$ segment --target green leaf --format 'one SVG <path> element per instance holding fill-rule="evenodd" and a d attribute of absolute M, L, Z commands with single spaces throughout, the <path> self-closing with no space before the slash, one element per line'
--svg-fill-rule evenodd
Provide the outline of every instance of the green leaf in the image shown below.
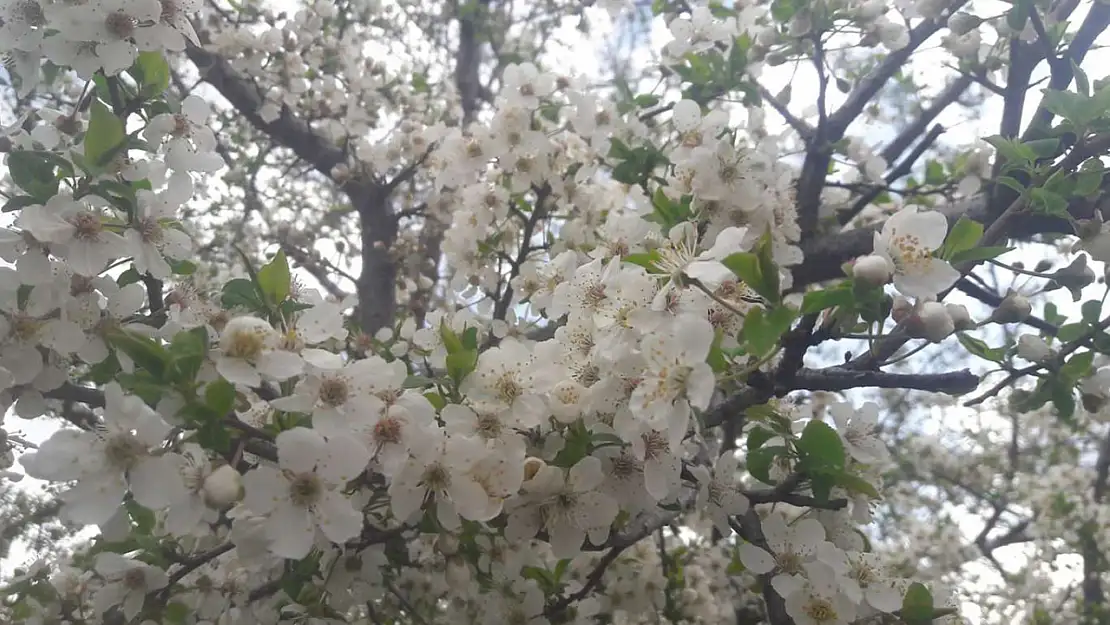
<path fill-rule="evenodd" d="M 84 140 L 85 144 L 84 157 L 91 166 L 98 168 L 102 167 L 112 160 L 116 155 L 126 144 L 126 134 L 123 121 L 113 114 L 111 110 L 97 99 L 92 104 L 89 124 Z"/>
<path fill-rule="evenodd" d="M 1099 169 L 1082 170 L 1076 174 L 1076 182 L 1074 190 L 1074 195 L 1082 197 L 1090 197 L 1099 191 L 1106 171 Z"/>
<path fill-rule="evenodd" d="M 208 384 L 205 389 L 205 404 L 212 413 L 220 417 L 231 414 L 234 408 L 236 401 L 236 391 L 234 385 L 221 378 Z"/>
<path fill-rule="evenodd" d="M 721 261 L 724 265 L 746 284 L 754 289 L 758 285 L 762 283 L 763 279 L 760 270 L 760 264 L 759 257 L 753 253 L 742 252 L 730 255 Z"/>
<path fill-rule="evenodd" d="M 163 613 L 163 618 L 173 625 L 185 625 L 187 619 L 192 611 L 186 604 L 178 602 L 172 602 L 165 606 Z"/>
<path fill-rule="evenodd" d="M 57 193 L 59 182 L 55 172 L 57 161 L 60 157 L 49 152 L 37 151 L 17 150 L 8 154 L 7 167 L 13 182 L 35 200 L 29 203 L 34 204 L 44 203 Z M 15 210 L 5 205 L 5 211 Z M 72 166 L 65 162 L 69 167 L 69 172 L 72 173 Z"/>
<path fill-rule="evenodd" d="M 934 613 L 934 605 L 933 598 L 929 590 L 923 585 L 919 583 L 912 583 L 908 589 L 903 601 L 899 615 L 906 625 L 931 625 Z"/>
<path fill-rule="evenodd" d="M 843 468 L 846 461 L 846 454 L 840 437 L 834 429 L 824 422 L 815 419 L 810 421 L 804 429 L 797 443 L 797 447 L 801 455 L 802 464 L 807 471 L 821 472 L 838 470 Z"/>
<path fill-rule="evenodd" d="M 1009 188 L 1022 195 L 1026 191 L 1026 187 L 1021 182 L 1014 178 L 1009 176 L 1001 176 L 995 181 Z"/>
<path fill-rule="evenodd" d="M 990 246 L 986 247 L 975 247 L 955 253 L 948 259 L 951 264 L 959 264 L 967 262 L 977 262 L 995 258 L 1015 249 L 1015 248 L 1003 246 Z"/>
<path fill-rule="evenodd" d="M 1037 139 L 1024 142 L 1024 145 L 1029 146 L 1030 149 L 1040 157 L 1050 157 L 1055 156 L 1059 147 L 1059 138 L 1052 137 L 1050 138 Z"/>
<path fill-rule="evenodd" d="M 130 331 L 119 330 L 108 335 L 108 343 L 128 356 L 138 367 L 147 372 L 157 380 L 163 380 L 165 375 L 167 362 L 169 358 L 165 349 L 155 340 Z"/>
<path fill-rule="evenodd" d="M 974 355 L 989 361 L 997 363 L 1002 363 L 1007 351 L 1005 347 L 991 348 L 988 344 L 981 340 L 962 332 L 957 334 L 957 339 L 968 352 Z"/>
<path fill-rule="evenodd" d="M 759 449 L 762 445 L 775 436 L 774 432 L 761 426 L 755 426 L 749 431 L 747 439 L 747 448 L 749 452 Z"/>
<path fill-rule="evenodd" d="M 280 304 L 288 297 L 291 286 L 291 276 L 287 258 L 283 250 L 279 250 L 272 260 L 258 271 L 258 277 L 259 287 L 268 300 L 275 305 Z"/>
<path fill-rule="evenodd" d="M 1061 367 L 1060 374 L 1068 383 L 1073 384 L 1079 380 L 1090 375 L 1093 363 L 1094 353 L 1089 351 L 1085 351 L 1074 355 Z"/>
<path fill-rule="evenodd" d="M 876 488 L 869 482 L 858 476 L 843 471 L 833 474 L 837 485 L 842 487 L 852 492 L 864 494 L 873 499 L 879 499 L 880 495 Z"/>
<path fill-rule="evenodd" d="M 1043 188 L 1033 188 L 1029 190 L 1030 196 L 1034 202 L 1034 206 L 1040 212 L 1050 215 L 1065 216 L 1069 216 L 1067 199 L 1061 195 Z"/>
<path fill-rule="evenodd" d="M 746 459 L 746 465 L 750 474 L 758 480 L 767 484 L 774 484 L 769 475 L 771 467 L 778 456 L 786 454 L 787 448 L 780 445 L 767 447 L 761 447 L 755 450 L 749 450 Z"/>
<path fill-rule="evenodd" d="M 925 183 L 933 185 L 939 185 L 944 183 L 946 179 L 944 167 L 940 162 L 930 159 L 926 165 Z"/>
<path fill-rule="evenodd" d="M 170 80 L 170 69 L 161 52 L 151 52 L 140 52 L 134 67 L 140 75 L 139 79 L 142 85 L 140 94 L 148 97 L 161 95 L 168 87 Z"/>
<path fill-rule="evenodd" d="M 1078 93 L 1084 96 L 1090 96 L 1091 88 L 1089 80 L 1086 74 L 1075 61 L 1075 60 L 1069 57 L 1069 60 L 1075 80 Z"/>
<path fill-rule="evenodd" d="M 975 247 L 983 235 L 984 231 L 983 225 L 962 215 L 957 223 L 952 227 L 938 253 L 939 257 L 945 260 L 950 260 L 955 254 L 969 250 Z"/>
<path fill-rule="evenodd" d="M 464 349 L 447 355 L 446 360 L 446 366 L 448 374 L 456 383 L 460 382 L 475 369 L 478 358 L 478 354 L 477 350 L 470 350 Z"/>
<path fill-rule="evenodd" d="M 170 359 L 169 368 L 169 378 L 174 381 L 192 383 L 198 374 L 207 356 L 209 342 L 206 328 L 202 326 L 188 331 L 180 332 L 174 337 L 169 348 Z"/>
<path fill-rule="evenodd" d="M 447 325 L 446 321 L 442 321 L 440 327 L 440 335 L 448 354 L 460 352 L 465 349 L 461 338 Z"/>
<path fill-rule="evenodd" d="M 224 286 L 221 297 L 221 303 L 226 309 L 239 308 L 245 308 L 253 312 L 260 312 L 265 311 L 267 307 L 258 288 L 252 281 L 242 278 L 238 278 L 228 281 Z"/>
<path fill-rule="evenodd" d="M 1018 164 L 1025 164 L 1033 162 L 1037 156 L 1035 152 L 1028 146 L 1019 141 L 998 135 L 984 138 L 987 143 L 993 146 L 1006 161 L 1012 161 Z"/>
<path fill-rule="evenodd" d="M 841 306 L 847 306 L 852 304 L 854 300 L 854 296 L 850 288 L 843 286 L 833 287 L 835 288 L 807 292 L 804 297 L 801 309 L 801 314 L 811 314 L 824 310 Z"/>
<path fill-rule="evenodd" d="M 649 272 L 653 272 L 657 271 L 656 264 L 661 258 L 657 250 L 650 251 L 652 252 L 631 254 L 621 257 L 621 261 L 643 267 Z"/>

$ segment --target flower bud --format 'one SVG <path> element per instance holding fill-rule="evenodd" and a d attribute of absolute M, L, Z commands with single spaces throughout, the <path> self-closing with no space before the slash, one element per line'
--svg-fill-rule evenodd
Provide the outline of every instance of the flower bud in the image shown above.
<path fill-rule="evenodd" d="M 893 268 L 891 264 L 886 258 L 876 255 L 870 255 L 859 258 L 852 267 L 853 278 L 859 283 L 872 287 L 880 287 L 889 283 L 893 275 Z"/>
<path fill-rule="evenodd" d="M 524 476 L 524 481 L 526 482 L 534 478 L 538 473 L 546 464 L 542 459 L 535 457 L 528 457 L 525 461 L 523 466 Z"/>
<path fill-rule="evenodd" d="M 909 319 L 913 312 L 913 305 L 904 296 L 894 296 L 893 303 L 891 309 L 891 318 L 897 323 L 901 323 Z"/>
<path fill-rule="evenodd" d="M 1025 334 L 1019 338 L 1017 346 L 1017 352 L 1020 357 L 1031 362 L 1038 363 L 1043 362 L 1049 359 L 1053 356 L 1053 352 L 1045 340 L 1038 336 L 1031 334 Z"/>
<path fill-rule="evenodd" d="M 923 337 L 934 343 L 939 343 L 952 334 L 955 330 L 955 324 L 946 307 L 938 302 L 925 302 L 921 306 L 917 316 L 920 321 Z"/>
<path fill-rule="evenodd" d="M 1019 293 L 1010 292 L 993 312 L 989 321 L 1002 324 L 1009 323 L 1018 323 L 1023 321 L 1028 318 L 1032 311 L 1032 306 L 1024 296 Z"/>
<path fill-rule="evenodd" d="M 972 319 L 969 312 L 965 306 L 948 302 L 946 309 L 954 324 L 956 331 L 963 331 L 971 329 L 975 327 L 975 323 Z"/>
<path fill-rule="evenodd" d="M 218 509 L 224 509 L 239 501 L 243 495 L 243 488 L 240 474 L 231 465 L 223 465 L 207 476 L 204 481 L 202 489 L 205 503 L 211 507 Z"/>

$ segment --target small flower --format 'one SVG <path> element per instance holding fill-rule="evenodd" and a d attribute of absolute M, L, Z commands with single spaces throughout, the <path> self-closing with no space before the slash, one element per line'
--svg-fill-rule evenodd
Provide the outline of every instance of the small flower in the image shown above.
<path fill-rule="evenodd" d="M 255 513 L 267 517 L 264 526 L 265 534 L 271 541 L 271 551 L 279 556 L 296 560 L 304 558 L 312 548 L 318 527 L 329 541 L 340 544 L 358 535 L 361 530 L 363 516 L 341 492 L 342 487 L 361 473 L 369 453 L 355 441 L 345 438 L 326 439 L 312 430 L 298 427 L 282 432 L 276 439 L 279 467 L 260 466 L 244 476 L 245 507 Z"/>
<path fill-rule="evenodd" d="M 129 623 L 142 611 L 147 594 L 164 588 L 169 580 L 166 572 L 159 568 L 110 552 L 103 552 L 97 555 L 94 567 L 97 573 L 107 581 L 93 596 L 94 611 L 101 614 L 116 606 L 121 606 L 123 615 Z"/>
<path fill-rule="evenodd" d="M 716 529 L 724 536 L 731 536 L 732 530 L 728 518 L 748 512 L 749 502 L 739 489 L 737 468 L 740 458 L 734 453 L 726 452 L 717 461 L 711 474 L 705 466 L 695 466 L 690 469 L 697 480 L 699 489 L 696 502 L 698 509 L 707 511 Z"/>
<path fill-rule="evenodd" d="M 889 452 L 877 435 L 879 411 L 878 405 L 872 402 L 863 403 L 858 409 L 850 403 L 840 402 L 829 405 L 828 409 L 833 418 L 846 450 L 856 460 L 865 464 L 885 463 L 889 458 Z"/>
<path fill-rule="evenodd" d="M 933 252 L 942 246 L 947 234 L 948 224 L 944 215 L 936 211 L 919 211 L 914 207 L 908 207 L 896 213 L 886 221 L 881 232 L 874 234 L 874 253 L 888 261 L 894 269 L 894 285 L 902 293 L 910 297 L 929 298 L 952 286 L 961 275 L 948 262 L 932 256 Z"/>
<path fill-rule="evenodd" d="M 279 349 L 281 337 L 268 322 L 253 316 L 240 316 L 228 321 L 221 334 L 215 357 L 217 371 L 230 382 L 254 387 L 261 386 L 263 375 L 276 380 L 285 380 L 301 373 L 304 365 L 303 361 L 297 354 Z"/>

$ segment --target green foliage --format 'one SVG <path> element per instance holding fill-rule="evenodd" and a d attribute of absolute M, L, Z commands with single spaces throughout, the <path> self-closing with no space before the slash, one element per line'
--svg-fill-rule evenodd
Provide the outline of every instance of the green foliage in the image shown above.
<path fill-rule="evenodd" d="M 104 168 L 127 144 L 127 136 L 125 131 L 124 122 L 99 100 L 94 100 L 91 106 L 90 119 L 84 142 L 84 158 L 87 164 L 96 169 Z"/>
<path fill-rule="evenodd" d="M 282 302 L 288 297 L 291 287 L 291 274 L 287 259 L 284 251 L 279 250 L 272 260 L 258 271 L 257 279 L 259 289 L 269 303 L 276 306 Z"/>
<path fill-rule="evenodd" d="M 931 625 L 934 618 L 934 602 L 930 591 L 923 585 L 919 583 L 912 583 L 908 589 L 899 614 L 903 622 L 907 625 Z"/>
<path fill-rule="evenodd" d="M 138 57 L 130 72 L 140 86 L 140 96 L 147 98 L 160 96 L 168 88 L 170 80 L 170 68 L 162 53 L 155 51 L 139 52 Z"/>
<path fill-rule="evenodd" d="M 937 250 L 936 254 L 940 259 L 951 260 L 954 255 L 973 249 L 983 236 L 984 230 L 983 225 L 962 215 L 957 222 L 951 229 L 941 247 Z"/>

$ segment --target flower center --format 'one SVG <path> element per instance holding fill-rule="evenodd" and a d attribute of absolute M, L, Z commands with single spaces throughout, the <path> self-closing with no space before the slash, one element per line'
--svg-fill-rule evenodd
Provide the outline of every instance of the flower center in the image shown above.
<path fill-rule="evenodd" d="M 72 216 L 69 221 L 75 227 L 74 238 L 81 240 L 94 241 L 98 239 L 100 234 L 103 230 L 103 224 L 98 216 L 88 211 L 85 211 Z"/>
<path fill-rule="evenodd" d="M 379 421 L 374 427 L 373 432 L 373 436 L 375 440 L 379 445 L 386 444 L 396 444 L 401 442 L 403 428 L 399 420 L 392 418 L 387 418 Z"/>
<path fill-rule="evenodd" d="M 349 396 L 349 387 L 346 381 L 340 378 L 328 378 L 323 380 L 320 386 L 318 396 L 320 401 L 325 404 L 334 407 L 342 405 L 346 402 Z"/>
<path fill-rule="evenodd" d="M 10 326 L 9 333 L 10 337 L 16 341 L 23 342 L 32 342 L 36 341 L 43 324 L 38 320 L 28 315 L 21 313 L 16 313 L 10 320 Z"/>
<path fill-rule="evenodd" d="M 121 11 L 117 11 L 109 15 L 105 20 L 105 24 L 109 32 L 121 40 L 130 38 L 134 33 L 139 21 L 136 18 Z"/>
<path fill-rule="evenodd" d="M 641 436 L 645 447 L 645 459 L 654 459 L 659 458 L 665 455 L 669 452 L 669 442 L 660 432 L 654 430 Z"/>
<path fill-rule="evenodd" d="M 163 229 L 156 219 L 147 217 L 140 220 L 135 224 L 135 228 L 139 233 L 141 238 L 144 243 L 155 244 L 160 244 L 163 240 Z"/>
<path fill-rule="evenodd" d="M 488 440 L 498 438 L 502 432 L 503 428 L 502 424 L 499 418 L 493 414 L 486 413 L 478 415 L 477 426 L 477 432 L 484 438 Z"/>
<path fill-rule="evenodd" d="M 296 505 L 302 507 L 308 507 L 313 505 L 318 501 L 324 490 L 323 486 L 316 474 L 312 473 L 303 473 L 294 476 L 289 485 L 289 496 L 291 501 Z"/>
<path fill-rule="evenodd" d="M 258 331 L 243 329 L 232 334 L 228 342 L 225 350 L 225 354 L 230 357 L 251 360 L 258 357 L 262 352 L 265 346 L 265 337 Z"/>
<path fill-rule="evenodd" d="M 499 377 L 495 382 L 494 387 L 500 399 L 505 403 L 511 405 L 515 400 L 523 395 L 523 389 L 511 373 L 506 372 Z"/>
<path fill-rule="evenodd" d="M 436 462 L 428 466 L 424 472 L 422 482 L 428 490 L 437 490 L 439 491 L 446 490 L 450 484 L 450 473 L 447 468 L 440 463 Z"/>
<path fill-rule="evenodd" d="M 140 591 L 145 589 L 146 583 L 144 572 L 139 568 L 132 568 L 125 572 L 122 581 L 124 586 L 130 590 L 138 590 Z"/>
<path fill-rule="evenodd" d="M 104 452 L 110 465 L 121 471 L 126 471 L 132 468 L 136 463 L 146 452 L 146 446 L 131 433 L 121 433 L 109 439 L 106 443 Z"/>
<path fill-rule="evenodd" d="M 805 614 L 818 623 L 829 622 L 833 622 L 837 620 L 837 613 L 831 604 L 827 600 L 816 598 L 811 598 L 805 609 Z"/>

